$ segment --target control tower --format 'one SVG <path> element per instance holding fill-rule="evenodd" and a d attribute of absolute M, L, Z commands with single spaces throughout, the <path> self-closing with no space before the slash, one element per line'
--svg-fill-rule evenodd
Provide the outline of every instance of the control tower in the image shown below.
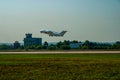
<path fill-rule="evenodd" d="M 24 46 L 26 47 L 27 46 L 38 45 L 42 45 L 42 38 L 32 38 L 32 34 L 28 33 L 29 34 L 25 34 L 26 36 L 24 39 Z"/>

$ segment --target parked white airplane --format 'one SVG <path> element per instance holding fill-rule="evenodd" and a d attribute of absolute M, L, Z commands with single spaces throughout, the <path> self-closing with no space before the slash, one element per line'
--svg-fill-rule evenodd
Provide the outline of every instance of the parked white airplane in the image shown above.
<path fill-rule="evenodd" d="M 64 35 L 67 31 L 64 30 L 60 32 L 58 32 L 47 30 L 41 30 L 40 33 L 48 34 L 50 36 L 63 37 Z"/>

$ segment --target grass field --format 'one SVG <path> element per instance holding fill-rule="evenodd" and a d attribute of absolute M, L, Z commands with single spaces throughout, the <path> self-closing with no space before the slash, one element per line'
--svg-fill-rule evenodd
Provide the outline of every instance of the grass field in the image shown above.
<path fill-rule="evenodd" d="M 120 80 L 120 54 L 0 54 L 0 80 Z"/>

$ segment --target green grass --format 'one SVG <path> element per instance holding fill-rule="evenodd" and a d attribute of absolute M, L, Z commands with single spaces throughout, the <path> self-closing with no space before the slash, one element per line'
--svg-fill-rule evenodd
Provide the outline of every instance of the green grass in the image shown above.
<path fill-rule="evenodd" d="M 120 80 L 120 54 L 0 54 L 0 80 Z"/>
<path fill-rule="evenodd" d="M 85 58 L 89 59 L 87 58 L 92 59 L 109 59 L 113 58 L 118 59 L 120 58 L 120 54 L 113 54 L 115 53 L 111 54 L 86 54 L 82 53 L 84 54 L 0 54 L 0 58 L 82 58 L 85 59 Z"/>

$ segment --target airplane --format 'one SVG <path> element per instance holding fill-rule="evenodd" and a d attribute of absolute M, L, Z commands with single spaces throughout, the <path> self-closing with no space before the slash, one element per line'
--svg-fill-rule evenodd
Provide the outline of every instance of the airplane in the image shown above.
<path fill-rule="evenodd" d="M 41 30 L 40 33 L 43 33 L 53 37 L 53 36 L 58 37 L 63 37 L 64 35 L 67 31 L 64 30 L 60 32 L 57 32 L 49 30 Z"/>

